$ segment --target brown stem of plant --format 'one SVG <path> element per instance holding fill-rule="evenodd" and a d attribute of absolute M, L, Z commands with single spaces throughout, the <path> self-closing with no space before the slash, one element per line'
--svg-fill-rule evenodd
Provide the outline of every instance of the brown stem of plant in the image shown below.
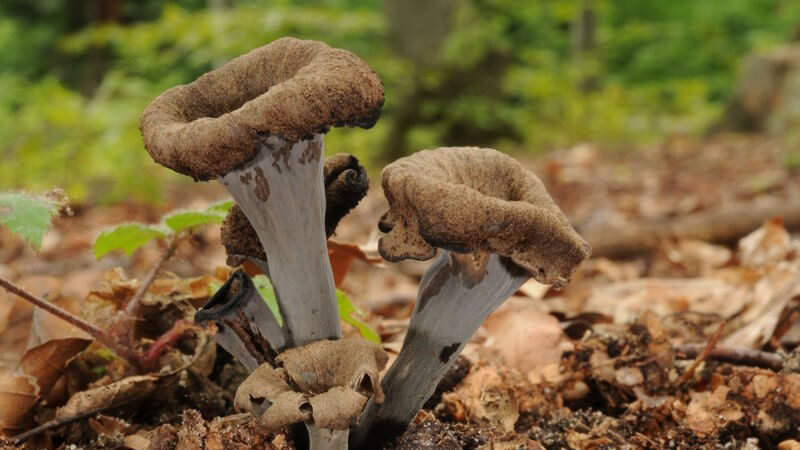
<path fill-rule="evenodd" d="M 21 444 L 30 438 L 34 436 L 58 427 L 69 424 L 101 412 L 111 408 L 107 407 L 96 408 L 81 414 L 61 419 L 53 419 L 12 438 L 14 443 L 18 445 Z"/>
<path fill-rule="evenodd" d="M 161 356 L 167 348 L 173 344 L 181 338 L 187 330 L 198 327 L 194 324 L 185 320 L 179 320 L 166 332 L 159 337 L 149 348 L 143 357 L 145 366 L 152 369 L 156 369 L 156 364 Z"/>
<path fill-rule="evenodd" d="M 167 247 L 158 260 L 148 273 L 140 286 L 126 306 L 126 314 L 130 317 L 138 317 L 137 313 L 142 300 L 158 274 L 166 262 L 175 252 L 178 244 L 184 235 L 180 233 L 170 238 L 167 244 Z"/>
<path fill-rule="evenodd" d="M 766 368 L 775 371 L 783 370 L 784 364 L 784 360 L 779 354 L 746 348 L 720 347 L 715 347 L 708 352 L 706 358 L 710 360 L 720 361 L 735 364 L 752 366 Z M 695 357 L 703 352 L 705 346 L 702 344 L 684 344 L 674 348 L 680 357 L 689 358 Z"/>
<path fill-rule="evenodd" d="M 688 381 L 693 375 L 697 368 L 712 352 L 721 338 L 727 322 L 723 322 L 709 339 L 702 351 L 698 353 L 695 359 L 688 369 L 682 374 L 677 383 L 679 385 L 681 385 Z"/>
<path fill-rule="evenodd" d="M 22 288 L 0 277 L 0 285 L 9 292 L 31 303 L 35 306 L 67 322 L 88 334 L 96 340 L 111 350 L 118 356 L 129 363 L 132 366 L 138 369 L 142 368 L 142 360 L 139 354 L 134 350 L 121 344 L 105 331 L 65 310 L 49 302 L 26 291 Z"/>

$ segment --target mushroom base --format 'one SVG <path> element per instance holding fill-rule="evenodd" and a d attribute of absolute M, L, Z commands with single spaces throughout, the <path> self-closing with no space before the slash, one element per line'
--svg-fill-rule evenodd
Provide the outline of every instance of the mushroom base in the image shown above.
<path fill-rule="evenodd" d="M 515 265 L 507 258 L 494 254 L 477 258 L 469 255 L 442 252 L 422 278 L 417 300 L 400 354 L 383 379 L 382 386 L 386 400 L 380 405 L 370 401 L 361 416 L 360 422 L 351 434 L 352 448 L 365 449 L 381 448 L 382 444 L 401 434 L 425 402 L 434 392 L 439 382 L 482 322 L 530 277 L 529 273 Z"/>
<path fill-rule="evenodd" d="M 268 257 L 268 270 L 284 320 L 288 347 L 300 346 L 322 339 L 336 339 L 342 336 L 336 300 L 336 293 L 327 251 L 325 228 L 325 192 L 323 180 L 323 136 L 319 134 L 310 139 L 291 142 L 272 136 L 260 136 L 258 155 L 244 166 L 229 173 L 220 179 L 245 214 L 255 230 Z"/>

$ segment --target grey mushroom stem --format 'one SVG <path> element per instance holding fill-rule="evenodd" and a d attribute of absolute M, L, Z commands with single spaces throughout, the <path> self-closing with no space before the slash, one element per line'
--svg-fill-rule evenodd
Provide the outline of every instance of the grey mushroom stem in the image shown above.
<path fill-rule="evenodd" d="M 275 289 L 288 338 L 288 347 L 300 346 L 322 339 L 335 339 L 341 336 L 334 282 L 328 257 L 325 230 L 325 191 L 323 181 L 323 135 L 317 134 L 313 138 L 296 142 L 288 142 L 274 136 L 259 139 L 259 154 L 244 166 L 225 175 L 220 180 L 242 209 L 255 230 L 268 258 L 267 263 L 269 276 Z"/>
<path fill-rule="evenodd" d="M 291 143 L 272 135 L 258 140 L 259 154 L 243 167 L 232 171 L 220 179 L 252 224 L 267 255 L 266 268 L 274 288 L 283 320 L 288 347 L 296 347 L 324 339 L 338 339 L 341 334 L 335 287 L 327 251 L 325 228 L 325 191 L 323 179 L 323 134 L 318 134 L 309 139 Z M 347 450 L 347 431 L 327 430 L 307 424 L 312 450 Z"/>
<path fill-rule="evenodd" d="M 425 402 L 434 392 L 439 382 L 483 321 L 530 278 L 530 274 L 506 258 L 493 253 L 477 256 L 443 251 L 422 277 L 417 300 L 400 354 L 383 379 L 382 384 L 386 399 L 381 406 L 370 400 L 361 416 L 359 424 L 351 433 L 352 448 L 364 449 L 381 448 L 382 444 L 401 434 Z"/>

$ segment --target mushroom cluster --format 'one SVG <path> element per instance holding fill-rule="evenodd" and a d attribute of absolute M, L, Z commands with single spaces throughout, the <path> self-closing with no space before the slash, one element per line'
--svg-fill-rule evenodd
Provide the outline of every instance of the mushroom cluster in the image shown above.
<path fill-rule="evenodd" d="M 223 226 L 222 237 L 231 266 L 253 261 L 272 281 L 283 323 L 279 323 L 245 272 L 239 269 L 195 316 L 195 321 L 216 323 L 216 340 L 251 372 L 237 392 L 235 406 L 258 417 L 265 428 L 275 429 L 299 422 L 307 424 L 311 449 L 379 448 L 406 427 L 483 320 L 531 277 L 544 283 L 562 286 L 591 251 L 550 197 L 539 179 L 515 160 L 492 149 L 468 147 L 425 150 L 390 164 L 382 172 L 382 186 L 390 208 L 380 219 L 379 253 L 388 261 L 432 259 L 440 248 L 442 252 L 423 276 L 409 328 L 401 352 L 380 384 L 378 377 L 388 358 L 378 346 L 362 341 L 342 340 L 336 294 L 326 243 L 341 218 L 359 203 L 369 187 L 366 172 L 354 157 L 342 153 L 323 161 L 323 135 L 331 126 L 373 126 L 383 104 L 383 84 L 370 66 L 353 54 L 318 42 L 284 38 L 237 58 L 189 84 L 168 89 L 146 108 L 140 122 L 146 148 L 156 162 L 198 180 L 218 179 L 236 201 Z"/>

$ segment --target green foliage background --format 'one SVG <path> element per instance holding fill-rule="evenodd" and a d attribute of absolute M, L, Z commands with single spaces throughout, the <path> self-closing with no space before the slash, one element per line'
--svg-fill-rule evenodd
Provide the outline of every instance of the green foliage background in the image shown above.
<path fill-rule="evenodd" d="M 350 151 L 374 167 L 419 148 L 461 144 L 492 145 L 507 152 L 535 152 L 589 140 L 609 146 L 625 146 L 670 133 L 699 133 L 719 115 L 741 60 L 749 51 L 769 49 L 790 40 L 800 24 L 800 3 L 793 0 L 552 0 L 530 1 L 506 0 L 296 0 L 183 0 L 171 2 L 160 0 L 3 0 L 0 11 L 0 189 L 21 188 L 36 191 L 62 185 L 73 198 L 86 201 L 157 200 L 165 183 L 179 178 L 153 164 L 143 148 L 138 130 L 138 114 L 155 95 L 176 84 L 184 83 L 242 53 L 285 35 L 322 40 L 355 52 L 372 65 L 384 81 L 387 97 L 383 116 L 374 130 L 336 129 L 325 142 L 329 152 Z M 577 53 L 572 39 L 580 13 L 589 7 L 595 18 L 594 45 Z"/>

